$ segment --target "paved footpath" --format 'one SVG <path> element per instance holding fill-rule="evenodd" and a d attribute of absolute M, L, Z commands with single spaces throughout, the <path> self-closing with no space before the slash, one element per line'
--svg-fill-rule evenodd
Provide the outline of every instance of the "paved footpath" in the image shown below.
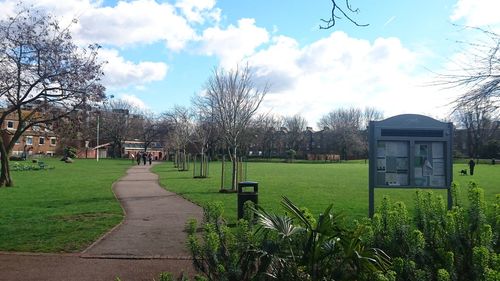
<path fill-rule="evenodd" d="M 184 272 L 192 274 L 193 270 L 186 247 L 186 234 L 184 230 L 186 221 L 190 218 L 195 218 L 200 222 L 202 217 L 202 208 L 159 186 L 157 175 L 149 171 L 150 166 L 141 165 L 130 168 L 125 176 L 114 184 L 113 189 L 125 212 L 125 218 L 123 222 L 101 238 L 80 254 L 44 254 L 0 253 L 0 280 L 73 280 L 77 281 L 98 280 L 114 280 L 118 275 L 123 281 L 130 280 L 152 280 L 159 272 L 166 271 L 177 273 Z"/>

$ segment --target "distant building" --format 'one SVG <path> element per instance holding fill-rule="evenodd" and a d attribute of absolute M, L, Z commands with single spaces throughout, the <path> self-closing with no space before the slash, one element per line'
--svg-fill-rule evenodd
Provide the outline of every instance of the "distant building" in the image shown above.
<path fill-rule="evenodd" d="M 138 141 L 124 141 L 122 147 L 122 157 L 127 158 L 132 158 L 132 155 L 136 156 L 140 152 L 144 152 L 144 142 Z M 167 154 L 163 145 L 159 142 L 152 142 L 148 147 L 146 151 L 148 153 L 152 153 L 153 159 L 158 160 L 162 160 Z"/>
<path fill-rule="evenodd" d="M 55 154 L 58 144 L 58 139 L 51 129 L 51 126 L 43 124 L 44 125 L 35 125 L 25 131 L 15 144 L 10 155 L 16 156 L 41 155 L 47 155 L 52 156 Z M 10 113 L 0 127 L 3 136 L 11 139 L 14 133 L 19 125 L 19 121 L 16 113 Z M 27 113 L 29 111 L 23 111 Z"/>
<path fill-rule="evenodd" d="M 88 147 L 80 148 L 77 153 L 77 158 L 96 158 L 96 152 L 99 151 L 99 158 L 106 158 L 111 155 L 110 151 L 112 147 L 111 143 L 105 143 L 95 147 Z M 138 141 L 124 141 L 122 144 L 121 158 L 135 158 L 138 153 L 142 153 L 144 150 L 144 142 Z M 147 147 L 146 153 L 152 153 L 153 159 L 158 160 L 164 159 L 167 154 L 163 146 L 160 142 L 153 142 Z"/>

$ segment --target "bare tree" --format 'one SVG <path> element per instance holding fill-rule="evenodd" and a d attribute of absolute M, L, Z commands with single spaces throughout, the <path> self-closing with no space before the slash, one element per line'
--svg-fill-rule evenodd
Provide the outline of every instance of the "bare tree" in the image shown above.
<path fill-rule="evenodd" d="M 238 67 L 232 70 L 215 69 L 207 82 L 205 93 L 196 102 L 199 108 L 204 108 L 207 114 L 212 116 L 213 120 L 219 128 L 227 146 L 232 163 L 232 190 L 236 190 L 237 180 L 237 167 L 238 147 L 240 144 L 240 137 L 248 127 L 252 118 L 259 107 L 268 89 L 267 85 L 262 88 L 257 87 L 254 81 L 253 75 L 248 65 L 243 68 Z"/>
<path fill-rule="evenodd" d="M 194 128 L 192 136 L 194 144 L 197 149 L 198 153 L 205 155 L 214 136 L 216 132 L 216 127 L 214 123 L 213 116 L 206 111 L 205 109 L 196 107 L 196 103 L 195 102 L 194 115 Z"/>
<path fill-rule="evenodd" d="M 140 141 L 143 142 L 143 152 L 146 153 L 148 148 L 150 147 L 153 142 L 160 142 L 170 129 L 170 124 L 163 119 L 157 117 L 154 113 L 145 111 L 141 114 L 139 118 L 135 118 L 133 127 L 135 132 L 135 134 Z"/>
<path fill-rule="evenodd" d="M 11 116 L 15 116 L 19 126 L 13 131 L 3 130 L 0 140 L 1 167 L 0 186 L 13 184 L 9 169 L 8 156 L 11 152 L 16 142 L 25 131 L 35 125 L 48 124 L 70 114 L 83 105 L 104 99 L 104 89 L 99 80 L 102 75 L 101 64 L 97 59 L 99 46 L 92 45 L 85 49 L 77 47 L 73 42 L 68 28 L 61 28 L 56 20 L 51 16 L 29 8 L 21 8 L 17 15 L 6 20 L 0 20 L 0 103 L 3 108 L 0 113 L 0 120 L 2 124 Z"/>
<path fill-rule="evenodd" d="M 287 141 L 287 148 L 297 151 L 301 148 L 300 147 L 304 140 L 304 132 L 308 126 L 307 121 L 302 115 L 296 114 L 297 115 L 285 117 L 283 125 L 287 129 L 287 133 L 286 137 Z"/>
<path fill-rule="evenodd" d="M 465 105 L 460 106 L 455 112 L 455 119 L 466 132 L 466 140 L 468 155 L 470 157 L 478 157 L 481 149 L 495 134 L 499 127 L 499 116 L 497 108 L 493 103 L 483 100 L 479 100 Z"/>
<path fill-rule="evenodd" d="M 458 42 L 464 45 L 467 49 L 465 53 L 467 59 L 463 61 L 456 60 L 454 63 L 457 67 L 444 74 L 439 74 L 436 80 L 431 84 L 442 86 L 446 88 L 457 88 L 463 91 L 461 95 L 454 101 L 454 109 L 458 110 L 471 104 L 487 102 L 492 103 L 498 107 L 500 100 L 500 35 L 496 33 L 479 28 L 471 28 L 482 33 L 484 39 L 477 40 L 473 42 Z"/>
<path fill-rule="evenodd" d="M 100 113 L 100 120 L 102 131 L 102 139 L 109 141 L 112 145 L 112 157 L 121 157 L 123 141 L 131 137 L 132 124 L 131 120 L 133 116 L 139 113 L 139 109 L 135 106 L 125 100 L 118 99 L 116 100 L 110 100 L 109 103 L 105 103 Z"/>
<path fill-rule="evenodd" d="M 378 121 L 383 119 L 384 117 L 383 111 L 380 110 L 374 107 L 366 107 L 363 112 L 362 120 L 361 125 L 361 129 L 360 127 L 362 138 L 362 146 L 365 160 L 365 164 L 367 162 L 369 154 L 368 132 L 368 128 L 370 120 L 371 121 Z"/>
<path fill-rule="evenodd" d="M 95 133 L 95 127 L 93 131 L 90 122 L 86 122 L 90 119 L 88 113 L 83 111 L 74 111 L 72 114 L 68 116 L 52 122 L 52 131 L 58 138 L 58 149 L 62 151 L 56 151 L 56 154 L 60 154 L 65 147 L 81 147 L 81 139 L 89 140 L 91 135 L 92 137 Z"/>
<path fill-rule="evenodd" d="M 320 127 L 328 127 L 331 131 L 330 135 L 332 138 L 333 146 L 337 148 L 335 152 L 339 153 L 343 159 L 345 159 L 362 149 L 362 138 L 360 133 L 360 129 L 362 122 L 362 118 L 363 114 L 361 109 L 352 107 L 346 109 L 342 108 L 334 110 L 320 118 L 318 125 Z"/>
<path fill-rule="evenodd" d="M 283 116 L 271 115 L 266 114 L 264 115 L 260 115 L 255 118 L 256 134 L 257 135 L 256 140 L 257 145 L 263 153 L 263 157 L 272 158 L 272 152 L 279 151 L 279 140 L 277 132 L 279 131 L 283 124 Z"/>
<path fill-rule="evenodd" d="M 345 18 L 352 23 L 357 26 L 364 27 L 369 25 L 367 24 L 361 24 L 354 20 L 348 13 L 352 13 L 356 14 L 360 12 L 359 8 L 353 8 L 350 4 L 350 0 L 345 0 L 345 5 L 343 6 L 338 5 L 339 0 L 331 0 L 332 4 L 331 14 L 329 19 L 322 19 L 320 20 L 327 25 L 320 25 L 320 29 L 329 29 L 335 26 L 337 19 Z"/>
<path fill-rule="evenodd" d="M 163 116 L 164 120 L 170 125 L 169 139 L 173 141 L 176 150 L 182 153 L 183 157 L 182 162 L 183 166 L 183 170 L 187 169 L 186 164 L 186 149 L 189 143 L 191 143 L 195 127 L 194 120 L 193 121 L 194 115 L 190 108 L 185 107 L 181 106 L 176 106 L 169 111 L 164 113 Z"/>
<path fill-rule="evenodd" d="M 367 128 L 369 124 L 370 121 L 375 121 L 382 120 L 384 117 L 383 111 L 380 110 L 374 107 L 366 107 L 363 112 L 362 120 L 361 125 L 361 129 L 363 130 Z"/>

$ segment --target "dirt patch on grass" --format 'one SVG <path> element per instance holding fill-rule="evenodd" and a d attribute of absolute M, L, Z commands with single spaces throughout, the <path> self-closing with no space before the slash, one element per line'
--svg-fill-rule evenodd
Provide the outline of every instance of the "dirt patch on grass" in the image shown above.
<path fill-rule="evenodd" d="M 72 222 L 80 222 L 98 219 L 108 218 L 110 219 L 119 217 L 119 215 L 112 213 L 100 212 L 96 212 L 98 213 L 84 213 L 78 214 L 64 215 L 52 216 L 52 219 L 57 221 Z"/>

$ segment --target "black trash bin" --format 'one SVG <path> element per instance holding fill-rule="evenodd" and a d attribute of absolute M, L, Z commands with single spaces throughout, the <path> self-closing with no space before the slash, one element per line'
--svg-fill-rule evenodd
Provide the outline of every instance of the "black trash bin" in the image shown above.
<path fill-rule="evenodd" d="M 242 218 L 243 218 L 244 212 L 244 204 L 247 200 L 252 201 L 256 206 L 258 203 L 258 184 L 257 182 L 245 181 L 246 182 L 242 182 L 238 183 L 238 196 L 237 200 L 238 206 L 238 220 Z M 253 188 L 253 191 L 245 191 L 247 190 L 244 190 L 249 188 Z"/>

